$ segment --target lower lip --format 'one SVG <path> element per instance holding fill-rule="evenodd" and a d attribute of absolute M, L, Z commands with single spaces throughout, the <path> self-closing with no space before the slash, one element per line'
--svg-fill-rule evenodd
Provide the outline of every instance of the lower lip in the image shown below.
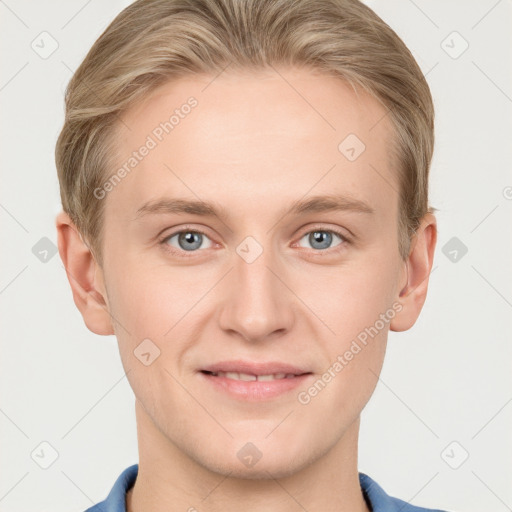
<path fill-rule="evenodd" d="M 246 381 L 230 379 L 225 377 L 214 376 L 210 374 L 199 372 L 200 376 L 208 383 L 216 389 L 229 395 L 234 398 L 251 401 L 262 401 L 274 398 L 289 392 L 298 387 L 305 384 L 306 380 L 312 377 L 312 374 L 305 374 L 291 378 L 278 379 L 271 381 Z"/>

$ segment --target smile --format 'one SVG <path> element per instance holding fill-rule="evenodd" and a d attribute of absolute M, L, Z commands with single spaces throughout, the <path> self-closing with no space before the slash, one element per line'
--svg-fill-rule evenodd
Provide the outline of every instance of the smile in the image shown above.
<path fill-rule="evenodd" d="M 205 372 L 213 376 L 218 377 L 226 377 L 224 378 L 240 381 L 244 381 L 248 382 L 255 381 L 272 381 L 282 379 L 288 379 L 297 377 L 298 376 L 290 372 L 289 374 L 281 373 L 262 375 L 257 375 L 245 373 L 229 372 Z"/>
<path fill-rule="evenodd" d="M 242 361 L 226 361 L 211 365 L 200 370 L 198 374 L 207 386 L 223 396 L 232 399 L 247 401 L 264 401 L 283 396 L 305 383 L 306 379 L 311 379 L 314 374 L 303 367 L 295 366 L 279 362 L 257 363 L 253 361 Z"/>

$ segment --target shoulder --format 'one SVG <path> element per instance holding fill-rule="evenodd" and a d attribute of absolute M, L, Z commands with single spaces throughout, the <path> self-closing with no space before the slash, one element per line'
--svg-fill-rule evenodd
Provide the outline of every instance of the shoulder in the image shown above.
<path fill-rule="evenodd" d="M 366 474 L 359 472 L 359 478 L 362 491 L 365 498 L 372 512 L 449 512 L 438 509 L 432 509 L 415 506 L 408 503 L 400 499 L 389 496 L 378 483 Z M 110 492 L 105 500 L 87 509 L 85 512 L 126 512 L 125 500 L 127 491 L 132 488 L 135 482 L 138 471 L 138 464 L 134 464 L 123 471 L 116 480 Z"/>
<path fill-rule="evenodd" d="M 359 472 L 359 478 L 362 491 L 372 512 L 449 512 L 444 510 L 426 508 L 415 506 L 410 504 L 403 500 L 389 496 L 378 483 L 366 474 Z"/>
<path fill-rule="evenodd" d="M 126 512 L 126 508 L 125 501 L 128 490 L 133 487 L 138 473 L 138 464 L 135 464 L 125 469 L 118 477 L 105 500 L 87 509 L 85 512 Z"/>

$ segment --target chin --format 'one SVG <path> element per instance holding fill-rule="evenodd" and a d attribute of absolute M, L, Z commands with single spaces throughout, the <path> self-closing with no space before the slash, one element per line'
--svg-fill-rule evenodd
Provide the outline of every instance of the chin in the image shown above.
<path fill-rule="evenodd" d="M 197 463 L 212 472 L 233 478 L 252 480 L 266 480 L 274 478 L 285 478 L 291 476 L 300 471 L 314 461 L 316 457 L 312 454 L 308 457 L 304 447 L 292 451 L 290 445 L 285 449 L 275 443 L 262 446 L 261 451 L 251 443 L 232 443 L 237 445 L 235 449 L 233 445 L 226 446 L 218 453 L 211 453 L 205 458 L 205 452 L 191 454 Z"/>
<path fill-rule="evenodd" d="M 237 460 L 227 460 L 222 463 L 210 464 L 203 462 L 203 465 L 210 471 L 220 475 L 243 480 L 264 480 L 285 478 L 291 476 L 299 471 L 303 467 L 297 466 L 297 462 L 279 460 L 276 464 L 271 461 L 263 461 L 263 457 L 258 463 L 251 467 L 246 467 Z"/>

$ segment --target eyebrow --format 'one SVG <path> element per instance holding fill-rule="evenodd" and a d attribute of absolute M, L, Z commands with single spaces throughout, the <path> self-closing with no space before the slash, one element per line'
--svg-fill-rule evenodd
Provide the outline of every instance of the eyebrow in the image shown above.
<path fill-rule="evenodd" d="M 138 220 L 148 215 L 163 214 L 190 214 L 207 217 L 217 217 L 226 220 L 229 216 L 225 208 L 215 203 L 211 202 L 199 201 L 176 198 L 165 198 L 147 202 L 138 209 L 134 220 Z M 352 197 L 336 195 L 319 195 L 295 202 L 288 211 L 283 212 L 284 215 L 290 214 L 301 215 L 309 213 L 314 213 L 336 211 L 349 211 L 360 213 L 372 214 L 376 212 L 372 207 L 363 201 Z"/>

